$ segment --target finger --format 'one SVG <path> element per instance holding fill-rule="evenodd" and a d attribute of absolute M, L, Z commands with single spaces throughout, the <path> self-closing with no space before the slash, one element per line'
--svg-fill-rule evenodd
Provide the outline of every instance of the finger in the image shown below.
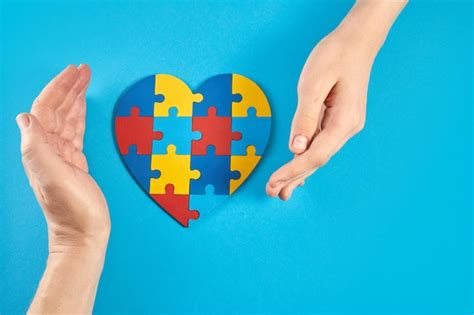
<path fill-rule="evenodd" d="M 46 131 L 53 131 L 56 127 L 56 121 L 55 110 L 63 103 L 79 77 L 79 70 L 74 65 L 69 65 L 48 84 L 34 101 L 30 112 L 39 120 Z"/>
<path fill-rule="evenodd" d="M 83 98 L 83 92 L 88 83 L 88 79 L 87 73 L 81 73 L 78 67 L 79 76 L 60 106 L 56 108 L 55 112 L 56 118 L 57 123 L 54 132 L 67 141 L 71 141 L 74 136 L 74 131 L 75 123 L 71 123 L 68 119 L 69 113 L 74 110 L 75 105 L 77 100 Z M 75 117 L 73 112 L 71 117 Z"/>
<path fill-rule="evenodd" d="M 346 128 L 337 128 L 338 124 L 334 124 L 328 126 L 319 133 L 313 141 L 309 149 L 302 154 L 297 156 L 289 162 L 276 171 L 270 178 L 268 185 L 272 192 L 279 194 L 282 188 L 292 181 L 308 172 L 313 172 L 317 169 L 325 165 L 329 160 L 339 149 L 349 137 L 349 134 Z"/>
<path fill-rule="evenodd" d="M 306 172 L 280 185 L 272 185 L 270 181 L 267 183 L 266 188 L 267 195 L 271 197 L 275 197 L 279 195 L 282 189 L 283 189 L 287 186 L 292 184 L 293 182 L 297 182 L 302 185 L 304 185 L 304 183 L 305 179 L 311 175 L 316 170 L 312 170 L 307 172 Z"/>
<path fill-rule="evenodd" d="M 300 179 L 293 181 L 293 182 L 286 186 L 281 190 L 279 194 L 279 198 L 284 201 L 286 201 L 290 199 L 293 192 L 295 188 L 296 188 L 303 185 L 304 183 L 304 179 Z"/>
<path fill-rule="evenodd" d="M 61 179 L 61 174 L 64 174 L 63 171 L 64 164 L 53 148 L 49 144 L 45 133 L 40 123 L 33 115 L 24 113 L 17 116 L 16 120 L 21 133 L 21 150 L 23 163 L 27 171 L 30 181 L 40 182 L 42 184 L 47 184 L 56 182 Z"/>
<path fill-rule="evenodd" d="M 296 154 L 301 154 L 308 148 L 318 128 L 323 107 L 323 104 L 331 89 L 334 84 L 331 80 L 317 80 L 308 87 L 299 87 L 298 92 L 298 105 L 292 123 L 289 141 L 289 147 L 290 151 Z M 310 83 L 304 83 L 307 85 Z"/>
<path fill-rule="evenodd" d="M 75 146 L 74 140 L 77 134 L 82 138 L 84 131 L 85 103 L 85 93 L 90 81 L 90 68 L 86 65 L 80 65 L 78 68 L 80 76 L 69 95 L 71 101 L 64 102 L 57 111 L 58 120 L 63 121 L 60 135 L 62 138 L 68 141 L 72 141 Z M 78 149 L 82 151 L 82 147 Z M 64 115 L 65 111 L 68 113 Z"/>

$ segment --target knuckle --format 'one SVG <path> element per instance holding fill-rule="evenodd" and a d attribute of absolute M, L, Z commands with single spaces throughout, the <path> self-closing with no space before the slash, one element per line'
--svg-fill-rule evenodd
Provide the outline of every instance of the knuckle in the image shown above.
<path fill-rule="evenodd" d="M 318 118 L 314 113 L 310 112 L 298 112 L 293 121 L 293 125 L 296 130 L 305 132 L 309 132 L 314 131 L 315 126 L 317 126 L 318 120 Z"/>

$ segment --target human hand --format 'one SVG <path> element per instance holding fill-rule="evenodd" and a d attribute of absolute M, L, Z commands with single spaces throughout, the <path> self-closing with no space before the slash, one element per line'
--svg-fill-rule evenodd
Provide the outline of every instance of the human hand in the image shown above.
<path fill-rule="evenodd" d="M 293 159 L 273 173 L 266 186 L 267 194 L 272 197 L 278 196 L 283 200 L 288 200 L 295 188 L 304 184 L 304 180 L 319 168 L 325 165 L 329 160 L 349 139 L 362 130 L 365 122 L 368 83 L 373 62 L 392 23 L 405 4 L 405 1 L 383 3 L 376 1 L 365 1 L 355 5 L 352 10 L 338 28 L 318 43 L 309 56 L 301 73 L 298 84 L 298 105 L 293 120 L 290 134 L 289 149 L 294 155 Z"/>
<path fill-rule="evenodd" d="M 83 152 L 83 139 L 85 127 L 86 100 L 85 95 L 90 79 L 90 68 L 86 65 L 74 66 L 70 65 L 51 81 L 43 90 L 33 103 L 30 113 L 23 113 L 17 116 L 17 123 L 21 132 L 21 148 L 23 164 L 31 186 L 42 209 L 48 226 L 49 246 L 50 253 L 72 252 L 92 249 L 105 250 L 110 230 L 109 212 L 106 201 L 99 187 L 88 172 L 87 160 Z"/>
<path fill-rule="evenodd" d="M 104 260 L 110 229 L 109 211 L 103 193 L 88 172 L 87 160 L 83 152 L 83 139 L 85 127 L 86 100 L 85 95 L 90 79 L 90 68 L 84 64 L 77 67 L 70 65 L 51 81 L 43 90 L 33 103 L 30 113 L 24 113 L 17 116 L 17 123 L 21 132 L 21 148 L 23 164 L 31 186 L 42 209 L 48 228 L 49 252 L 47 266 L 28 313 L 51 313 L 76 314 L 91 313 Z"/>

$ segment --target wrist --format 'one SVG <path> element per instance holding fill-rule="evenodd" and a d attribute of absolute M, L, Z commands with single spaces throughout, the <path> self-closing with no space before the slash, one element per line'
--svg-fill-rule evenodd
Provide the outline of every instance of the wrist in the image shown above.
<path fill-rule="evenodd" d="M 406 0 L 387 1 L 369 0 L 364 1 L 357 1 L 351 10 L 335 30 L 334 33 L 352 46 L 359 49 L 363 49 L 374 58 L 383 44 L 393 23 L 407 2 Z"/>
<path fill-rule="evenodd" d="M 110 231 L 109 229 L 100 232 L 91 234 L 81 233 L 59 233 L 56 231 L 49 231 L 48 233 L 49 243 L 48 241 L 49 254 L 63 254 L 91 256 L 103 256 L 107 248 Z"/>
<path fill-rule="evenodd" d="M 72 225 L 70 222 L 66 224 L 59 224 L 55 221 L 47 220 L 48 226 L 48 237 L 49 253 L 90 253 L 105 252 L 111 229 L 110 220 L 107 216 L 106 220 L 96 220 L 92 223 L 88 222 L 84 224 L 75 224 L 81 220 L 75 220 Z"/>

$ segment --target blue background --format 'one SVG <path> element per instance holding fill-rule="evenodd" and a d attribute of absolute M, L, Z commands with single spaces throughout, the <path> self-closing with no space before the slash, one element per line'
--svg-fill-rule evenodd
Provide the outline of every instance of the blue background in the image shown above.
<path fill-rule="evenodd" d="M 14 119 L 17 113 L 27 110 L 44 85 L 68 63 L 90 63 L 94 75 L 89 91 L 85 149 L 93 175 L 108 198 L 113 225 L 112 233 L 95 307 L 97 314 L 128 313 L 234 313 L 317 312 L 352 313 L 472 313 L 472 264 L 472 5 L 467 2 L 411 2 L 398 20 L 374 65 L 370 86 L 366 128 L 285 203 L 264 195 L 264 184 L 272 172 L 291 157 L 287 149 L 287 138 L 296 100 L 296 80 L 307 56 L 317 41 L 334 28 L 350 8 L 351 2 L 212 2 L 137 3 L 117 1 L 65 2 L 3 2 L 1 9 L 1 104 L 0 305 L 1 314 L 22 313 L 28 307 L 44 267 L 47 251 L 46 225 L 23 172 L 19 151 L 19 135 Z M 111 132 L 113 105 L 122 91 L 134 80 L 153 73 L 172 73 L 195 87 L 209 76 L 227 72 L 241 73 L 256 80 L 268 94 L 274 112 L 270 147 L 255 174 L 228 202 L 207 219 L 186 230 L 173 221 L 140 190 L 121 163 Z"/>

